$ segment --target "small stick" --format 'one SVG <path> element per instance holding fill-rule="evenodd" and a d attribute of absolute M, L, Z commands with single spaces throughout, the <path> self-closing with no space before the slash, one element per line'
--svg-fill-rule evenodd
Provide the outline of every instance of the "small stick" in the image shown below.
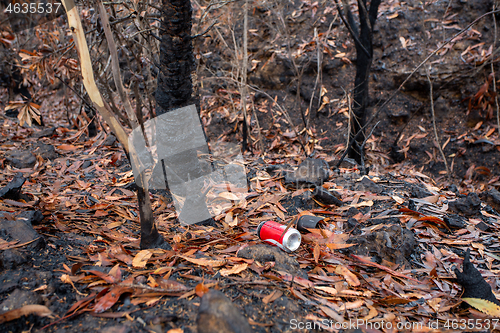
<path fill-rule="evenodd" d="M 433 89 L 431 80 L 427 68 L 426 70 L 426 74 L 430 87 L 430 94 L 431 108 L 433 127 L 435 137 L 437 146 L 444 161 L 448 179 L 450 178 L 450 173 L 447 162 L 446 157 L 443 151 L 439 141 L 439 138 L 436 126 L 436 122 L 435 115 L 433 97 Z"/>

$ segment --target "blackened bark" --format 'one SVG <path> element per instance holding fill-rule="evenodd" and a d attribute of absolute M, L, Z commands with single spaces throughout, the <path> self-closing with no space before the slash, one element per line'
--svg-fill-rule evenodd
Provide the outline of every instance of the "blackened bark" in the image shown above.
<path fill-rule="evenodd" d="M 359 41 L 355 43 L 356 47 L 356 70 L 355 83 L 352 107 L 353 114 L 351 116 L 350 140 L 354 140 L 354 138 L 362 129 L 366 123 L 366 110 L 369 94 L 369 77 L 373 54 L 373 28 L 376 21 L 378 10 L 381 0 L 371 0 L 370 7 L 367 11 L 366 0 L 358 0 L 358 7 L 360 23 L 359 36 L 356 36 Z M 365 139 L 365 134 L 361 133 L 356 139 L 349 151 L 349 156 L 357 161 L 361 166 L 363 155 L 361 146 Z M 354 34 L 358 31 L 355 27 L 351 27 Z"/>
<path fill-rule="evenodd" d="M 156 116 L 160 116 L 170 111 L 183 107 L 195 104 L 199 114 L 199 103 L 193 91 L 192 73 L 195 67 L 195 61 L 193 53 L 191 30 L 192 26 L 192 8 L 189 0 L 163 0 L 161 9 L 162 23 L 160 30 L 161 41 L 160 46 L 160 60 L 155 97 L 157 103 Z M 141 221 L 141 248 L 149 248 L 159 246 L 164 248 L 169 247 L 158 232 L 156 228 L 149 198 L 149 191 L 140 188 L 138 192 Z M 182 177 L 182 182 L 197 176 L 195 172 L 189 172 L 192 168 L 196 170 L 198 166 L 186 165 L 187 177 Z M 184 157 L 189 161 L 197 160 L 197 150 L 183 152 Z"/>
<path fill-rule="evenodd" d="M 163 238 L 159 233 L 154 222 L 154 218 L 150 199 L 149 195 L 149 191 L 144 189 L 142 186 L 138 186 L 137 194 L 139 207 L 139 212 L 141 224 L 141 234 L 140 247 L 141 249 L 156 248 L 170 249 L 170 246 Z"/>
<path fill-rule="evenodd" d="M 156 116 L 164 114 L 169 111 L 196 103 L 193 93 L 193 87 L 191 75 L 195 64 L 193 53 L 191 32 L 192 24 L 192 12 L 190 0 L 163 0 L 161 9 L 162 21 L 160 32 L 161 39 L 159 72 L 157 78 L 157 89 L 155 93 L 155 98 L 157 103 Z M 164 248 L 168 245 L 157 231 L 149 199 L 149 190 L 139 189 L 138 193 L 141 218 L 141 248 L 150 248 L 159 245 Z"/>
<path fill-rule="evenodd" d="M 97 135 L 97 131 L 95 115 L 95 110 L 92 108 L 91 108 L 86 104 L 84 108 L 85 112 L 87 116 L 90 120 L 90 122 L 88 126 L 89 137 L 94 137 Z"/>
<path fill-rule="evenodd" d="M 192 25 L 192 12 L 190 0 L 163 0 L 162 5 L 162 19 L 160 54 L 160 68 L 157 89 L 155 96 L 158 107 L 156 111 L 157 116 L 165 113 L 171 110 L 197 103 L 193 93 L 193 85 L 191 75 L 195 65 L 195 60 L 193 54 L 191 31 Z"/>

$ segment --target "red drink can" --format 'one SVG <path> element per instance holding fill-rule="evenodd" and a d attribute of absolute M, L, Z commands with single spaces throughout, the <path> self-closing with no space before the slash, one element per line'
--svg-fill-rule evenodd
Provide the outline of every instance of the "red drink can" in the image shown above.
<path fill-rule="evenodd" d="M 297 229 L 290 227 L 282 237 L 282 235 L 285 230 L 287 226 L 273 221 L 264 221 L 259 224 L 257 230 L 257 234 L 261 240 L 269 244 L 277 246 L 283 250 L 287 252 L 291 252 L 297 250 L 300 245 L 301 241 L 301 235 Z"/>

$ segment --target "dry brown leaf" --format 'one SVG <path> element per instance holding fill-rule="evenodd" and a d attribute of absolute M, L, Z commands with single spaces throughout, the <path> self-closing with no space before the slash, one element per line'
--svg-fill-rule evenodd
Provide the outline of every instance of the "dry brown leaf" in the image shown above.
<path fill-rule="evenodd" d="M 324 286 L 315 286 L 314 288 L 330 294 L 333 295 L 337 295 L 338 292 L 337 291 L 335 288 Z"/>
<path fill-rule="evenodd" d="M 314 260 L 317 265 L 319 262 L 320 252 L 320 248 L 318 243 L 316 243 L 313 251 Z"/>
<path fill-rule="evenodd" d="M 394 201 L 395 201 L 399 204 L 403 204 L 404 203 L 404 199 L 403 199 L 396 195 L 393 195 L 392 197 Z"/>
<path fill-rule="evenodd" d="M 79 147 L 69 144 L 62 144 L 56 147 L 57 148 L 61 150 L 68 151 L 72 151 L 78 149 Z"/>
<path fill-rule="evenodd" d="M 127 293 L 133 292 L 133 289 L 128 287 L 121 286 L 117 286 L 113 288 L 112 288 L 102 297 L 99 300 L 94 307 L 94 313 L 101 313 L 111 308 L 118 300 L 122 294 Z"/>
<path fill-rule="evenodd" d="M 363 317 L 362 320 L 366 322 L 373 318 L 375 318 L 378 314 L 378 312 L 375 307 L 371 306 L 372 305 L 367 304 L 367 306 L 370 310 L 367 316 Z"/>
<path fill-rule="evenodd" d="M 270 294 L 263 298 L 262 301 L 265 304 L 267 304 L 272 302 L 279 298 L 283 295 L 283 292 L 279 291 L 280 290 L 275 290 Z"/>
<path fill-rule="evenodd" d="M 351 287 L 352 286 L 359 286 L 360 284 L 360 282 L 356 275 L 355 275 L 346 267 L 342 265 L 338 265 L 336 268 L 335 272 L 336 274 L 344 276 L 344 277 Z"/>
<path fill-rule="evenodd" d="M 200 297 L 200 298 L 209 291 L 209 288 L 202 283 L 198 283 L 200 284 L 196 285 L 195 290 L 196 295 Z"/>
<path fill-rule="evenodd" d="M 14 320 L 26 315 L 35 314 L 38 316 L 43 317 L 52 316 L 52 311 L 45 306 L 36 304 L 32 304 L 30 305 L 26 305 L 20 308 L 15 309 L 6 312 L 0 315 L 0 324 Z"/>
<path fill-rule="evenodd" d="M 222 192 L 218 194 L 218 197 L 229 200 L 234 200 L 238 201 L 239 200 L 238 196 L 231 192 Z"/>
<path fill-rule="evenodd" d="M 320 305 L 319 307 L 326 315 L 334 320 L 339 323 L 343 323 L 344 322 L 344 318 L 331 308 L 323 305 Z"/>
<path fill-rule="evenodd" d="M 358 245 L 354 243 L 352 244 L 338 244 L 326 243 L 327 247 L 333 250 L 336 249 L 341 249 L 351 247 L 356 245 Z"/>
<path fill-rule="evenodd" d="M 235 265 L 229 269 L 222 269 L 219 271 L 222 276 L 227 276 L 233 274 L 237 274 L 247 269 L 248 265 L 247 263 L 245 263 L 241 264 Z"/>
<path fill-rule="evenodd" d="M 136 268 L 143 268 L 146 266 L 147 262 L 151 257 L 153 253 L 151 251 L 147 250 L 142 250 L 135 256 L 132 262 L 133 267 Z"/>
<path fill-rule="evenodd" d="M 500 306 L 490 301 L 482 299 L 474 298 L 463 298 L 463 300 L 473 307 L 482 312 L 491 316 L 495 317 L 500 318 Z"/>
<path fill-rule="evenodd" d="M 207 266 L 216 267 L 222 266 L 227 262 L 224 260 L 218 260 L 200 259 L 192 258 L 185 256 L 180 255 L 179 257 L 184 259 L 192 263 L 203 266 Z"/>

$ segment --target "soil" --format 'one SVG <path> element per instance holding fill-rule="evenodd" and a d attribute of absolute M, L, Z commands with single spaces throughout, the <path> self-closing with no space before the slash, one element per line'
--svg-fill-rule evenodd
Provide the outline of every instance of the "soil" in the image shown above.
<path fill-rule="evenodd" d="M 430 318 L 483 318 L 479 312 L 458 307 L 461 288 L 451 273 L 454 265 L 460 266 L 466 249 L 473 243 L 475 261 L 493 292 L 498 293 L 498 260 L 478 255 L 482 245 L 492 254 L 498 248 L 498 193 L 500 169 L 500 145 L 495 117 L 487 115 L 496 105 L 482 101 L 484 107 L 468 109 L 469 101 L 487 80 L 491 66 L 480 67 L 495 37 L 491 15 L 482 19 L 462 37 L 434 57 L 416 73 L 376 119 L 379 123 L 366 147 L 371 178 L 361 178 L 355 166 L 332 167 L 345 147 L 348 126 L 346 93 L 353 88 L 355 53 L 354 46 L 332 3 L 292 1 L 283 6 L 265 1 L 252 5 L 249 17 L 249 82 L 262 91 L 250 90 L 252 150 L 245 153 L 252 192 L 244 209 L 234 211 L 240 222 L 231 229 L 223 216 L 214 227 L 183 227 L 174 222 L 171 202 L 159 194 L 151 195 L 160 230 L 174 250 L 154 252 L 142 269 L 131 264 L 140 251 L 137 205 L 130 168 L 122 150 L 110 134 L 91 139 L 66 126 L 61 93 L 47 94 L 41 108 L 46 129 L 18 126 L 15 119 L 2 117 L 1 143 L 2 188 L 20 172 L 29 180 L 22 185 L 23 201 L 4 198 L 1 203 L 0 314 L 30 304 L 45 305 L 53 314 L 49 318 L 32 314 L 0 324 L 0 332 L 208 332 L 197 320 L 201 307 L 203 316 L 210 316 L 210 298 L 201 299 L 205 288 L 221 290 L 248 320 L 253 332 L 322 331 L 310 329 L 292 329 L 291 320 L 310 322 L 343 318 L 367 318 L 376 307 L 380 318 L 391 320 L 391 316 L 428 324 Z M 492 8 L 491 1 L 464 1 L 437 1 L 412 5 L 397 1 L 383 2 L 374 33 L 374 58 L 370 80 L 370 112 L 374 112 L 420 62 L 444 41 Z M 239 65 L 235 61 L 231 30 L 239 37 L 243 29 L 240 3 L 229 6 L 233 18 L 196 42 L 201 113 L 209 139 L 242 142 L 239 88 L 234 82 Z M 261 242 L 255 235 L 257 224 L 270 218 L 285 223 L 305 211 L 324 217 L 328 242 L 319 231 L 303 234 L 303 244 L 298 251 L 289 255 Z M 328 175 L 300 182 L 321 186 L 343 200 L 344 206 L 325 205 L 308 185 L 286 190 L 286 178 L 304 158 L 299 140 L 313 158 L 320 157 L 330 166 Z M 450 171 L 448 175 L 434 139 L 426 67 L 429 71 L 439 137 Z M 93 307 L 109 288 L 126 287 L 109 310 L 99 313 Z M 225 259 L 226 268 L 249 264 L 240 274 L 221 275 L 219 268 L 194 262 Z M 11 225 L 27 228 L 33 243 L 16 247 Z M 23 225 L 26 211 L 41 211 L 44 220 Z M 403 208 L 438 217 L 442 220 L 419 220 Z M 72 307 L 97 292 L 98 296 L 73 314 Z M 322 52 L 319 68 L 314 32 L 317 28 Z M 121 275 L 118 281 L 106 280 L 117 263 Z M 310 122 L 305 132 L 302 113 L 312 102 L 313 108 L 303 117 Z M 291 128 L 284 111 L 298 129 L 299 137 Z M 287 29 L 279 22 L 280 9 L 284 15 Z M 291 62 L 288 47 L 298 56 Z M 399 153 L 390 152 L 396 140 Z M 466 192 L 485 191 L 479 196 Z M 329 102 L 319 109 L 326 96 Z M 3 90 L 2 102 L 9 93 Z M 327 287 L 337 290 L 333 296 Z M 227 317 L 238 316 L 229 311 Z"/>

